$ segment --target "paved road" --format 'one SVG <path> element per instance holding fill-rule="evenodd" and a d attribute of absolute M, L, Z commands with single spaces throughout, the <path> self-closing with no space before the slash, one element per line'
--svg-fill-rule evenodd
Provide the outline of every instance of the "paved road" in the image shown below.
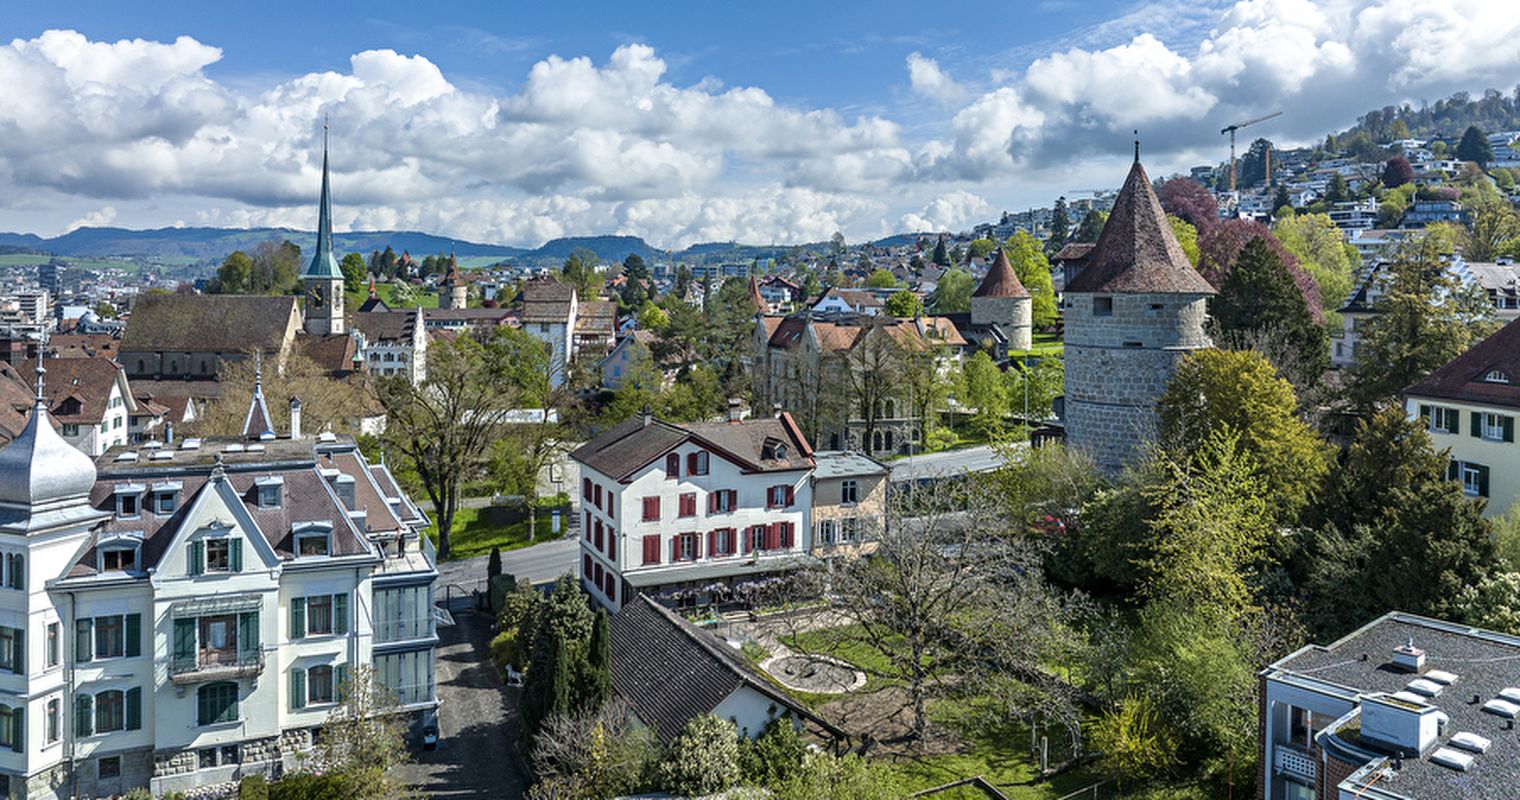
<path fill-rule="evenodd" d="M 988 445 L 963 449 L 902 458 L 891 462 L 890 475 L 894 483 L 956 476 L 971 473 L 991 472 L 1001 466 L 1003 462 L 996 450 Z M 1028 446 L 1021 443 L 1015 446 Z"/>
<path fill-rule="evenodd" d="M 562 574 L 576 570 L 577 540 L 571 537 L 545 541 L 532 546 L 502 553 L 503 571 L 520 579 L 525 578 L 535 583 L 551 582 Z M 440 576 L 437 592 L 440 600 L 451 593 L 448 587 L 452 586 L 452 594 L 469 593 L 477 589 L 483 590 L 489 554 L 469 558 L 446 561 L 439 565 Z"/>
<path fill-rule="evenodd" d="M 440 642 L 435 666 L 439 711 L 440 741 L 435 751 L 418 751 L 415 762 L 404 770 L 406 779 L 423 796 L 434 798 L 522 798 L 527 785 L 511 748 L 517 737 L 519 690 L 504 687 L 487 659 L 490 632 L 488 617 L 461 610 L 455 614 L 456 625 L 439 628 Z"/>

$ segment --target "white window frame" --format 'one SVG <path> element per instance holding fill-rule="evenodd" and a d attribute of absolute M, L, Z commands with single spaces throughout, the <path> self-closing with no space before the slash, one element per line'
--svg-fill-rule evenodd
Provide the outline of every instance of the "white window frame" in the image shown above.
<path fill-rule="evenodd" d="M 1470 497 L 1481 497 L 1481 470 L 1479 465 L 1460 462 L 1460 477 L 1464 494 Z"/>
<path fill-rule="evenodd" d="M 839 519 L 839 534 L 838 539 L 840 543 L 855 543 L 859 541 L 859 519 L 855 517 L 848 517 Z"/>
<path fill-rule="evenodd" d="M 1428 428 L 1431 432 L 1451 434 L 1456 432 L 1460 414 L 1457 409 L 1441 406 L 1430 406 L 1430 417 L 1428 421 Z"/>
<path fill-rule="evenodd" d="M 140 565 L 140 542 L 128 539 L 115 539 L 103 543 L 98 547 L 97 568 L 98 573 L 113 572 L 134 572 L 138 570 Z M 132 564 L 130 568 L 121 567 L 107 568 L 106 563 L 106 556 L 110 553 L 124 553 L 129 551 L 132 555 Z"/>
<path fill-rule="evenodd" d="M 831 545 L 835 543 L 837 526 L 834 520 L 820 520 L 817 525 L 817 535 L 819 544 L 824 545 Z"/>
<path fill-rule="evenodd" d="M 1504 441 L 1504 415 L 1487 412 L 1481 414 L 1481 438 L 1487 441 Z"/>
<path fill-rule="evenodd" d="M 202 559 L 201 570 L 202 574 L 228 574 L 232 572 L 231 539 L 230 531 L 217 535 L 208 535 L 202 538 L 203 544 L 201 550 Z M 223 543 L 227 548 L 225 566 L 218 568 L 212 568 L 212 556 L 210 549 L 213 542 Z"/>

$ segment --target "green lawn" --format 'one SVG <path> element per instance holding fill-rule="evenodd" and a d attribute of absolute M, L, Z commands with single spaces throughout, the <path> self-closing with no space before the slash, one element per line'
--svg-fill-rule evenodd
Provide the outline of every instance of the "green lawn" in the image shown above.
<path fill-rule="evenodd" d="M 890 673 L 893 669 L 888 659 L 878 650 L 863 642 L 849 639 L 849 628 L 835 630 L 846 632 L 842 635 L 833 631 L 804 631 L 783 638 L 783 643 L 793 651 L 825 655 L 842 660 L 859 668 L 867 674 L 867 682 L 862 690 L 867 693 L 892 685 L 898 682 L 872 673 Z M 839 695 L 819 695 L 826 702 L 830 699 L 838 699 Z"/>
<path fill-rule="evenodd" d="M 438 298 L 436 292 L 425 287 L 413 287 L 413 296 L 419 301 L 415 304 L 423 308 L 438 308 Z M 395 283 L 377 283 L 376 288 L 378 297 L 392 308 L 400 308 L 399 304 L 395 302 Z M 348 293 L 347 300 L 351 307 L 357 309 L 368 297 L 368 285 L 356 293 Z"/>
<path fill-rule="evenodd" d="M 1010 350 L 1010 356 L 1016 358 L 1026 355 L 1037 356 L 1054 355 L 1061 356 L 1064 352 L 1064 342 L 1060 336 L 1054 333 L 1036 332 L 1032 338 L 1032 347 L 1029 351 Z"/>
<path fill-rule="evenodd" d="M 898 762 L 897 769 L 913 790 L 929 788 L 976 775 L 982 776 L 1011 798 L 1019 800 L 1052 800 L 1096 783 L 1100 778 L 1086 768 L 1070 770 L 1046 781 L 1036 782 L 1038 763 L 1029 753 L 1029 727 L 1012 722 L 1006 729 L 995 731 L 966 726 L 959 718 L 960 701 L 940 700 L 930 704 L 929 715 L 936 723 L 955 730 L 969 746 L 964 753 L 931 755 Z M 1050 763 L 1058 763 L 1066 757 L 1069 745 L 1061 728 L 1047 730 Z"/>
<path fill-rule="evenodd" d="M 465 558 L 488 553 L 494 545 L 504 551 L 516 549 L 553 538 L 551 531 L 550 512 L 546 510 L 538 513 L 537 532 L 537 542 L 528 540 L 528 525 L 526 520 L 503 526 L 492 525 L 484 513 L 484 509 L 462 508 L 456 512 L 451 538 L 452 548 L 451 559 Z M 428 537 L 436 543 L 436 522 L 425 531 Z M 566 519 L 562 516 L 562 524 L 568 524 Z"/>

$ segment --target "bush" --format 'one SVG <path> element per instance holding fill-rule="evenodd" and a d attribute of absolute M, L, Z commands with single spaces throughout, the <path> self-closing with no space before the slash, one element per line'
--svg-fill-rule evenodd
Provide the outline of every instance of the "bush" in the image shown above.
<path fill-rule="evenodd" d="M 710 714 L 705 714 L 692 719 L 671 744 L 666 756 L 657 769 L 660 789 L 676 795 L 697 796 L 716 794 L 734 786 L 739 778 L 739 744 L 737 726 Z"/>
<path fill-rule="evenodd" d="M 122 796 L 123 800 L 155 800 L 152 794 L 149 790 L 139 787 L 130 790 Z"/>
<path fill-rule="evenodd" d="M 269 789 L 268 784 L 264 776 L 259 774 L 252 774 L 243 777 L 238 787 L 238 800 L 269 800 Z"/>
<path fill-rule="evenodd" d="M 334 772 L 322 774 L 300 773 L 292 774 L 269 786 L 268 800 L 361 800 L 359 789 L 351 778 L 344 773 Z"/>
<path fill-rule="evenodd" d="M 740 751 L 740 770 L 743 782 L 747 785 L 771 787 L 778 785 L 800 769 L 808 750 L 791 717 L 782 717 L 767 724 L 763 733 L 752 741 L 741 742 Z"/>

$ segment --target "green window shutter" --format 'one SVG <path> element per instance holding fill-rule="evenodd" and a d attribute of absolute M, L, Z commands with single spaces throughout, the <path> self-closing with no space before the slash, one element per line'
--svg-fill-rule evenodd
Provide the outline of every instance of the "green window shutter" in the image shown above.
<path fill-rule="evenodd" d="M 93 657 L 93 619 L 85 618 L 76 621 L 76 662 L 83 663 L 91 661 Z"/>
<path fill-rule="evenodd" d="M 1479 485 L 1479 495 L 1482 497 L 1489 497 L 1489 468 L 1485 466 L 1477 466 Z"/>
<path fill-rule="evenodd" d="M 290 639 L 305 638 L 305 598 L 292 598 L 290 602 Z"/>
<path fill-rule="evenodd" d="M 242 539 L 238 538 L 233 538 L 230 542 L 230 570 L 233 572 L 242 572 Z"/>
<path fill-rule="evenodd" d="M 139 730 L 141 726 L 141 701 L 142 691 L 140 687 L 131 687 L 125 693 L 125 729 L 130 730 Z"/>
<path fill-rule="evenodd" d="M 173 659 L 176 664 L 185 665 L 193 664 L 196 657 L 195 649 L 196 645 L 196 619 L 174 619 Z"/>
<path fill-rule="evenodd" d="M 93 706 L 92 697 L 87 694 L 76 695 L 75 716 L 75 735 L 79 737 L 87 737 L 93 734 Z"/>
<path fill-rule="evenodd" d="M 305 672 L 301 669 L 293 668 L 290 673 L 290 694 L 291 708 L 299 710 L 306 706 L 306 697 Z"/>
<path fill-rule="evenodd" d="M 1481 437 L 1482 419 L 1480 412 L 1471 412 L 1470 418 L 1471 424 L 1471 436 L 1476 437 Z"/>
<path fill-rule="evenodd" d="M 202 686 L 197 691 L 197 725 L 203 726 L 209 724 L 211 718 L 210 707 L 210 697 L 209 686 Z"/>
<path fill-rule="evenodd" d="M 348 615 L 348 604 L 349 596 L 345 594 L 333 595 L 334 633 L 339 634 L 347 634 L 349 630 Z"/>
<path fill-rule="evenodd" d="M 136 657 L 141 655 L 141 641 L 142 637 L 141 624 L 141 613 L 130 613 L 125 616 L 125 639 L 124 648 L 126 657 Z"/>
<path fill-rule="evenodd" d="M 18 554 L 14 557 L 14 561 L 12 565 L 13 575 L 13 581 L 16 589 L 22 590 L 26 590 L 26 577 L 25 566 L 26 560 L 24 556 Z"/>
<path fill-rule="evenodd" d="M 203 542 L 197 541 L 190 543 L 187 556 L 188 562 L 188 574 L 193 576 L 202 574 L 204 563 L 204 546 Z"/>
<path fill-rule="evenodd" d="M 238 650 L 240 655 L 250 655 L 257 652 L 260 648 L 259 635 L 259 616 L 257 610 L 238 615 Z"/>
<path fill-rule="evenodd" d="M 1454 459 L 1448 462 L 1447 476 L 1448 480 L 1457 480 L 1460 476 L 1460 462 Z"/>
<path fill-rule="evenodd" d="M 26 675 L 28 671 L 25 658 L 25 648 L 24 643 L 25 633 L 25 629 L 17 629 L 14 631 L 13 648 L 13 655 L 14 673 Z"/>
<path fill-rule="evenodd" d="M 12 723 L 13 727 L 12 746 L 13 751 L 18 752 L 25 752 L 25 706 L 18 706 L 12 710 Z"/>
<path fill-rule="evenodd" d="M 334 698 L 339 701 L 343 700 L 348 691 L 347 682 L 348 682 L 349 670 L 348 664 L 338 664 L 334 671 Z"/>
<path fill-rule="evenodd" d="M 1509 443 L 1514 442 L 1514 418 L 1510 416 L 1502 416 L 1503 428 L 1503 441 Z"/>

